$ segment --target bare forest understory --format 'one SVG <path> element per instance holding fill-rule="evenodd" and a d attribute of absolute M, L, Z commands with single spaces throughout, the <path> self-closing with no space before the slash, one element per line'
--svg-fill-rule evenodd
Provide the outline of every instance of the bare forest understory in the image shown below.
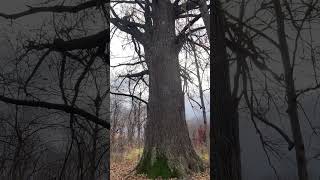
<path fill-rule="evenodd" d="M 112 154 L 111 157 L 110 178 L 113 180 L 122 180 L 126 179 L 135 180 L 140 180 L 149 179 L 144 175 L 140 175 L 136 174 L 134 170 L 136 166 L 139 161 L 139 157 L 142 153 L 142 149 L 134 148 L 128 148 L 125 153 L 121 155 L 118 155 Z M 208 151 L 205 151 L 201 156 L 201 152 L 198 153 L 205 162 L 206 166 L 206 171 L 202 173 L 197 173 L 190 176 L 190 179 L 197 180 L 208 180 L 210 179 L 209 172 L 209 168 Z M 178 178 L 170 178 L 170 180 L 172 179 L 173 180 Z"/>
<path fill-rule="evenodd" d="M 140 141 L 136 138 L 130 143 L 128 142 L 128 138 L 123 136 L 118 136 L 111 142 L 110 169 L 110 179 L 115 180 L 123 180 L 127 179 L 132 180 L 137 180 L 152 179 L 142 174 L 137 174 L 135 169 L 143 153 L 143 148 L 141 145 L 141 139 Z M 204 172 L 194 173 L 183 178 L 189 180 L 210 180 L 209 170 L 210 172 L 209 157 L 209 146 L 205 146 L 204 139 L 199 136 L 201 133 L 201 128 L 197 127 L 189 127 L 189 131 L 193 146 L 195 149 L 198 155 L 202 160 L 204 162 L 205 170 Z M 171 180 L 177 179 L 179 178 L 168 178 Z M 158 177 L 157 179 L 162 179 Z"/>

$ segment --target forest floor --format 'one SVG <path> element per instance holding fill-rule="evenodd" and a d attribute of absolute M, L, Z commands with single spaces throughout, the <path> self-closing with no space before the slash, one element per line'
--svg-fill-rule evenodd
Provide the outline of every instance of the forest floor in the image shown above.
<path fill-rule="evenodd" d="M 134 148 L 130 150 L 129 150 L 121 155 L 115 153 L 111 153 L 111 175 L 110 173 L 111 180 L 144 180 L 148 179 L 148 178 L 142 175 L 136 175 L 134 171 L 134 169 L 138 162 L 141 154 L 142 154 L 143 149 Z M 202 173 L 193 174 L 191 177 L 185 179 L 188 180 L 208 180 L 210 179 L 209 174 L 209 160 L 208 151 L 204 150 L 201 151 L 197 151 L 199 155 L 203 160 L 205 163 L 206 167 L 206 171 Z M 173 179 L 171 180 L 175 179 L 177 178 L 171 178 Z"/>

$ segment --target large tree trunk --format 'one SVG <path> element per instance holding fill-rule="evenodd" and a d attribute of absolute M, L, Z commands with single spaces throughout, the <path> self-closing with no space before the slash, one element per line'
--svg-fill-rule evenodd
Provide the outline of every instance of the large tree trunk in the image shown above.
<path fill-rule="evenodd" d="M 148 113 L 148 118 L 145 131 L 145 143 L 143 155 L 137 167 L 137 172 L 146 174 L 152 178 L 160 176 L 165 178 L 172 177 L 180 177 L 192 172 L 203 170 L 203 165 L 201 160 L 193 149 L 189 135 L 185 117 L 184 96 L 181 85 L 181 81 L 179 73 L 179 63 L 178 58 L 179 50 L 175 40 L 175 21 L 173 7 L 169 0 L 159 0 L 153 3 L 153 16 L 154 30 L 150 37 L 151 39 L 150 43 L 144 47 L 145 51 L 145 55 L 149 71 L 149 90 Z"/>
<path fill-rule="evenodd" d="M 229 70 L 229 63 L 226 56 L 225 27 L 224 19 L 221 9 L 220 1 L 214 0 L 211 16 L 213 21 L 211 36 L 213 41 L 211 45 L 212 51 L 211 58 L 213 62 L 211 69 L 211 73 L 213 88 L 213 97 L 211 101 L 213 105 L 213 120 L 210 124 L 212 137 L 210 147 L 213 153 L 211 153 L 210 160 L 212 167 L 210 174 L 211 178 L 219 180 L 241 180 L 241 161 L 240 154 L 239 131 L 239 124 L 236 100 L 232 97 L 230 85 Z"/>
<path fill-rule="evenodd" d="M 295 147 L 296 157 L 298 172 L 299 180 L 308 180 L 307 163 L 303 138 L 301 131 L 297 107 L 297 103 L 295 85 L 293 77 L 293 69 L 294 65 L 292 65 L 290 61 L 289 50 L 287 41 L 286 37 L 284 21 L 284 15 L 282 11 L 280 1 L 278 0 L 273 0 L 273 2 L 277 19 L 277 29 L 280 48 L 281 56 L 284 71 L 286 90 L 287 101 L 288 107 L 287 112 L 289 116 Z"/>

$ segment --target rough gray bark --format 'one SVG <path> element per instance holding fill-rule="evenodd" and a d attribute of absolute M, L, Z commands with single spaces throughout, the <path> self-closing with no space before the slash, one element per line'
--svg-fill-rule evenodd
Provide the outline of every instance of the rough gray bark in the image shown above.
<path fill-rule="evenodd" d="M 213 96 L 211 100 L 213 107 L 213 120 L 210 124 L 211 130 L 211 139 L 210 148 L 213 152 L 210 157 L 210 161 L 213 168 L 210 172 L 210 176 L 214 179 L 224 179 L 241 180 L 241 165 L 240 150 L 238 117 L 237 104 L 231 93 L 229 70 L 229 64 L 226 55 L 225 24 L 223 14 L 222 14 L 220 1 L 216 0 L 213 3 L 211 17 L 213 22 L 211 32 L 212 41 L 211 48 L 211 58 L 213 62 L 211 69 L 211 73 L 213 88 Z"/>
<path fill-rule="evenodd" d="M 149 34 L 149 43 L 144 46 L 146 59 L 149 71 L 149 90 L 148 113 L 148 118 L 145 131 L 146 136 L 143 155 L 137 167 L 137 173 L 146 173 L 149 177 L 153 177 L 161 176 L 166 178 L 171 177 L 186 176 L 188 173 L 203 170 L 203 165 L 201 160 L 197 155 L 192 146 L 188 131 L 185 117 L 184 100 L 179 72 L 179 65 L 178 56 L 180 48 L 176 41 L 175 28 L 175 13 L 173 5 L 167 0 L 160 0 L 152 3 L 153 32 Z"/>
<path fill-rule="evenodd" d="M 208 7 L 206 1 L 207 0 L 198 0 L 199 7 L 202 18 L 205 25 L 206 30 L 209 38 L 210 38 L 210 17 Z"/>
<path fill-rule="evenodd" d="M 295 88 L 295 83 L 293 77 L 293 70 L 294 64 L 291 64 L 290 59 L 288 44 L 286 37 L 284 21 L 284 15 L 282 11 L 280 1 L 278 0 L 273 0 L 274 9 L 276 14 L 278 39 L 280 46 L 281 58 L 283 66 L 284 73 L 284 77 L 286 89 L 287 102 L 288 106 L 287 113 L 289 116 L 295 147 L 297 165 L 298 171 L 298 175 L 300 180 L 308 180 L 307 164 L 307 160 L 306 160 L 304 143 L 301 130 L 298 113 L 297 106 L 297 96 Z"/>

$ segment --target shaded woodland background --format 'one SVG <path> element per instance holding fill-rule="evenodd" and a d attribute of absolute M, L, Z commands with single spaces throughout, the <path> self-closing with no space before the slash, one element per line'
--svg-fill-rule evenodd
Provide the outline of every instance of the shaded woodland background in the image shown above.
<path fill-rule="evenodd" d="M 109 138 L 117 138 L 113 132 L 118 131 L 116 127 L 134 126 L 137 121 L 131 121 L 137 114 L 120 108 L 115 97 L 130 92 L 128 107 L 145 109 L 145 102 L 148 98 L 147 87 L 137 84 L 139 91 L 129 91 L 136 84 L 125 82 L 125 89 L 115 92 L 113 88 L 120 85 L 121 81 L 110 83 L 110 79 L 122 75 L 122 79 L 129 74 L 146 71 L 146 66 L 125 69 L 116 75 L 109 71 L 109 39 L 117 35 L 123 38 L 121 43 L 130 47 L 126 50 L 131 53 L 127 63 L 144 60 L 144 52 L 140 38 L 127 32 L 130 30 L 146 32 L 139 24 L 147 23 L 143 17 L 143 10 L 148 1 L 110 1 L 114 4 L 126 4 L 120 8 L 109 14 L 109 2 L 96 0 L 62 1 L 16 1 L 1 2 L 0 15 L 0 64 L 0 129 L 0 178 L 12 180 L 21 179 L 103 179 L 109 175 Z M 225 22 L 223 34 L 226 38 L 226 56 L 225 61 L 230 72 L 228 80 L 233 98 L 240 100 L 233 112 L 239 113 L 239 137 L 235 137 L 240 143 L 241 176 L 237 179 L 281 179 L 317 180 L 320 176 L 319 101 L 319 34 L 320 2 L 316 0 L 305 1 L 299 0 L 285 1 L 275 0 L 230 0 L 220 1 Z M 199 80 L 193 73 L 197 74 L 195 64 L 189 66 L 182 60 L 198 56 L 205 73 L 209 70 L 208 55 L 209 44 L 206 32 L 211 32 L 206 19 L 214 7 L 212 1 L 207 12 L 200 8 L 208 5 L 210 1 L 172 1 L 162 0 L 176 5 L 176 12 L 180 17 L 175 21 L 176 35 L 183 34 L 187 43 L 182 43 L 182 50 L 179 56 L 181 67 L 185 67 L 181 75 L 182 87 L 185 93 L 185 102 L 192 101 L 195 108 L 202 106 L 199 96 L 206 88 L 199 91 L 199 82 L 209 83 L 207 78 Z M 305 165 L 296 162 L 294 140 L 288 110 L 288 103 L 296 104 L 301 132 L 300 144 L 304 146 Z M 143 127 L 145 112 L 141 111 L 139 122 L 141 134 L 137 144 L 143 144 Z M 291 77 L 295 98 L 289 98 L 286 90 Z M 299 166 L 305 167 L 309 177 L 298 176 Z M 135 132 L 126 131 L 129 139 L 139 134 L 137 128 Z M 142 79 L 138 83 L 149 84 L 146 77 L 144 83 Z M 124 32 L 114 35 L 116 29 Z M 138 96 L 140 100 L 132 99 L 132 95 Z M 284 60 L 288 60 L 289 67 L 285 65 Z M 111 24 L 109 33 L 109 19 Z M 188 89 L 187 84 L 193 87 Z"/>
<path fill-rule="evenodd" d="M 109 101 L 108 91 L 109 87 L 109 80 L 108 49 L 105 42 L 109 39 L 107 14 L 103 14 L 102 6 L 97 6 L 95 1 L 88 2 L 58 1 L 7 1 L 1 3 L 1 13 L 16 14 L 8 17 L 4 14 L 0 14 L 1 28 L 1 59 L 0 74 L 1 98 L 1 111 L 0 115 L 1 125 L 1 162 L 0 179 L 13 180 L 42 179 L 105 179 L 109 173 L 109 135 L 108 131 Z M 55 6 L 47 9 L 36 8 L 43 6 Z M 63 8 L 62 13 L 49 13 Z M 71 7 L 78 5 L 82 4 L 81 9 Z M 65 5 L 72 8 L 64 9 Z M 97 33 L 98 37 L 92 35 Z M 27 13 L 18 14 L 24 11 Z"/>
<path fill-rule="evenodd" d="M 219 151 L 214 158 L 221 160 L 215 166 L 223 166 L 222 171 L 218 172 L 219 177 L 232 177 L 232 179 L 262 178 L 285 179 L 315 179 L 319 178 L 317 164 L 319 155 L 318 132 L 319 119 L 318 100 L 318 69 L 317 52 L 319 40 L 316 31 L 318 27 L 318 1 L 274 1 L 242 1 L 231 3 L 221 3 L 216 0 L 213 7 L 216 13 L 212 15 L 214 28 L 211 32 L 213 36 L 216 32 L 214 48 L 221 50 L 212 55 L 217 58 L 213 66 L 213 76 L 218 76 L 224 80 L 220 81 L 218 77 L 213 77 L 214 88 L 226 99 L 229 106 L 223 104 L 219 96 L 215 96 L 215 89 L 213 94 L 216 104 L 210 109 L 228 112 L 237 116 L 218 113 L 212 125 L 219 124 L 217 129 L 224 128 L 222 134 L 229 136 L 238 148 L 235 147 L 233 159 L 229 161 L 226 157 L 221 157 L 224 151 Z M 236 121 L 226 121 L 234 124 L 228 126 L 224 120 L 230 118 Z M 214 136 L 219 143 L 224 144 L 221 140 L 222 136 Z M 232 133 L 239 134 L 240 138 L 232 137 Z M 226 164 L 221 164 L 222 159 L 228 160 Z M 226 147 L 231 148 L 232 144 L 225 143 Z M 252 143 L 260 144 L 260 150 Z M 233 162 L 237 162 L 236 166 L 231 167 Z M 227 71 L 231 72 L 227 75 L 223 74 Z M 229 105 L 237 107 L 232 109 Z M 228 169 L 234 169 L 233 173 Z M 227 132 L 228 127 L 231 133 Z M 229 58 L 229 63 L 225 61 Z M 218 68 L 223 68 L 222 72 Z M 225 91 L 221 91 L 226 86 Z M 266 168 L 257 168 L 257 166 Z"/>

